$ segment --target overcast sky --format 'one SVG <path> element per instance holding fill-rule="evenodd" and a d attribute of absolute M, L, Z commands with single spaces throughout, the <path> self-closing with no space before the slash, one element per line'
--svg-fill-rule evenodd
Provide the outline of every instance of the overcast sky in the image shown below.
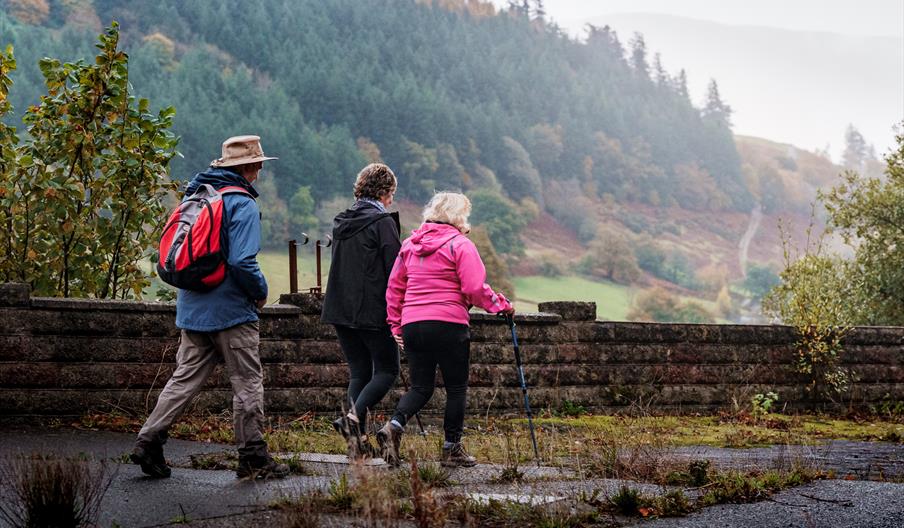
<path fill-rule="evenodd" d="M 848 123 L 855 124 L 881 155 L 894 145 L 893 126 L 904 119 L 904 0 L 544 0 L 548 16 L 573 35 L 584 35 L 584 25 L 590 20 L 596 25 L 610 24 L 626 44 L 635 30 L 643 33 L 650 53 L 660 52 L 667 71 L 686 68 L 694 103 L 701 104 L 709 78 L 718 80 L 721 93 L 734 110 L 734 132 L 789 143 L 810 150 L 828 146 L 836 162 L 843 147 L 843 132 Z M 507 0 L 494 0 L 497 6 L 506 6 Z M 763 27 L 789 31 L 760 31 Z"/>
<path fill-rule="evenodd" d="M 580 29 L 583 25 L 582 20 L 607 14 L 624 13 L 649 13 L 668 14 L 737 25 L 755 25 L 798 30 L 817 31 L 828 31 L 848 34 L 878 36 L 904 36 L 904 1 L 900 0 L 546 0 L 544 4 L 549 13 L 562 27 Z M 496 0 L 497 5 L 507 5 L 505 0 Z"/>

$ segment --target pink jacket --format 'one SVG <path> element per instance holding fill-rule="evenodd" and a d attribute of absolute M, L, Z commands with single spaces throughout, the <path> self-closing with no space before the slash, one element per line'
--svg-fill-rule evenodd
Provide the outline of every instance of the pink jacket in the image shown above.
<path fill-rule="evenodd" d="M 389 278 L 386 296 L 387 304 L 387 320 L 393 335 L 400 335 L 402 326 L 409 323 L 427 320 L 469 324 L 468 310 L 472 304 L 492 313 L 497 313 L 511 308 L 509 301 L 500 293 L 494 292 L 486 282 L 486 270 L 474 244 L 454 226 L 443 224 L 425 223 L 403 242 Z"/>

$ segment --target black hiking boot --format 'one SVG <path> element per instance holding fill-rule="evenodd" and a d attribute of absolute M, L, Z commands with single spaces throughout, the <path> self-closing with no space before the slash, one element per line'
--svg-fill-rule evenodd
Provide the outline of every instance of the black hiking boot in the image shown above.
<path fill-rule="evenodd" d="M 441 466 L 449 468 L 460 467 L 473 467 L 477 463 L 475 458 L 467 454 L 460 442 L 458 442 L 449 447 L 443 447 Z"/>
<path fill-rule="evenodd" d="M 386 463 L 394 467 L 400 466 L 401 458 L 399 452 L 403 430 L 395 426 L 390 422 L 388 422 L 376 433 L 376 437 L 382 457 Z"/>
<path fill-rule="evenodd" d="M 164 458 L 162 446 L 158 444 L 137 444 L 129 456 L 132 462 L 140 466 L 143 473 L 154 478 L 167 478 L 171 476 L 171 470 Z"/>
<path fill-rule="evenodd" d="M 262 479 L 275 478 L 283 478 L 289 475 L 290 469 L 288 465 L 278 462 L 269 456 L 264 457 L 252 457 L 240 458 L 238 467 L 236 473 L 236 478 Z"/>

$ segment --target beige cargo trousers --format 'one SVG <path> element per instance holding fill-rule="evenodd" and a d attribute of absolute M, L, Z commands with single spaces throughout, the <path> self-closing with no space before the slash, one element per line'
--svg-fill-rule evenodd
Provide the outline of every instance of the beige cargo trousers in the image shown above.
<path fill-rule="evenodd" d="M 233 391 L 233 412 L 236 442 L 240 459 L 267 457 L 267 449 L 263 434 L 264 417 L 263 406 L 263 378 L 259 352 L 259 322 L 249 322 L 217 332 L 199 332 L 182 330 L 180 344 L 176 358 L 177 366 L 172 376 L 159 396 L 157 404 L 137 436 L 139 445 L 162 445 L 167 440 L 167 431 L 203 387 L 218 363 L 225 363 Z"/>

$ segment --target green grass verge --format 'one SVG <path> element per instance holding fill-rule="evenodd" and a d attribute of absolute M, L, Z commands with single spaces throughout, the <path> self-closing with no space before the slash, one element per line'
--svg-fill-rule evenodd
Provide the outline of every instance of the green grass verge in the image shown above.
<path fill-rule="evenodd" d="M 615 320 L 626 320 L 635 290 L 631 287 L 606 281 L 593 281 L 577 276 L 547 277 L 542 276 L 525 276 L 514 278 L 517 296 L 516 309 L 523 311 L 536 311 L 538 303 L 548 301 L 591 301 L 597 303 L 597 316 L 602 319 Z"/>

